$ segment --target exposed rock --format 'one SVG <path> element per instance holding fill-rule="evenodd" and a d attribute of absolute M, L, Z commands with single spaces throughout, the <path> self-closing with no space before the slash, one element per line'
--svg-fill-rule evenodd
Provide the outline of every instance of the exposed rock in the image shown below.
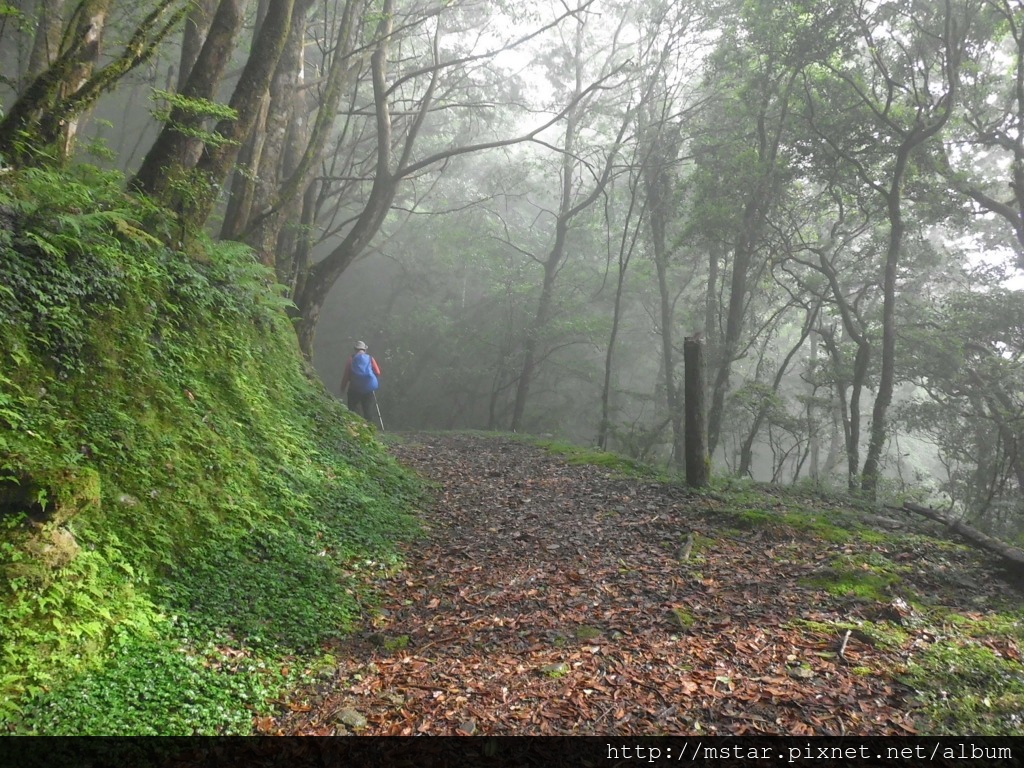
<path fill-rule="evenodd" d="M 94 470 L 65 468 L 57 470 L 46 470 L 0 482 L 0 517 L 24 516 L 26 524 L 7 531 L 7 540 L 29 556 L 0 568 L 0 574 L 9 579 L 21 578 L 46 584 L 51 581 L 55 572 L 69 565 L 81 550 L 67 523 L 81 512 L 100 507 L 100 483 L 98 474 Z"/>
<path fill-rule="evenodd" d="M 334 719 L 344 725 L 357 730 L 367 727 L 368 723 L 367 719 L 356 710 L 350 708 L 346 708 L 339 711 Z"/>

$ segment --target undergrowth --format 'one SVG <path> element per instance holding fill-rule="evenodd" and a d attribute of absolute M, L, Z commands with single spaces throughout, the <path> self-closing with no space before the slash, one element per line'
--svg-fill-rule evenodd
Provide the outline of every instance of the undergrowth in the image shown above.
<path fill-rule="evenodd" d="M 585 464 L 603 467 L 618 473 L 629 476 L 668 480 L 668 475 L 651 465 L 610 451 L 605 451 L 598 448 L 586 448 L 566 441 L 528 436 L 523 438 L 535 445 L 563 457 L 569 464 Z"/>
<path fill-rule="evenodd" d="M 202 243 L 188 254 L 165 246 L 176 226 L 172 217 L 143 199 L 123 194 L 120 176 L 79 165 L 66 171 L 33 169 L 4 175 L 0 194 L 0 457 L 0 732 L 67 733 L 245 733 L 259 704 L 281 682 L 256 669 L 286 654 L 315 655 L 322 643 L 351 627 L 366 599 L 360 569 L 394 567 L 394 542 L 416 533 L 412 512 L 422 492 L 417 482 L 388 457 L 367 427 L 331 398 L 303 363 L 272 276 L 241 245 Z M 214 643 L 228 658 L 251 658 L 254 670 L 235 668 L 205 651 Z"/>
<path fill-rule="evenodd" d="M 230 657 L 212 647 L 203 652 L 166 640 L 145 641 L 134 639 L 109 649 L 104 665 L 72 679 L 54 693 L 35 697 L 25 706 L 19 732 L 53 735 L 77 735 L 84 734 L 179 736 L 202 735 L 244 735 L 250 733 L 253 715 L 270 711 L 269 700 L 278 695 L 286 683 L 279 670 L 263 660 Z"/>
<path fill-rule="evenodd" d="M 1019 661 L 1013 660 L 975 640 L 956 638 L 940 638 L 909 663 L 903 678 L 906 683 L 916 688 L 921 706 L 927 715 L 931 732 L 946 735 L 960 735 L 967 733 L 978 735 L 1020 735 L 1024 730 L 1024 669 Z"/>

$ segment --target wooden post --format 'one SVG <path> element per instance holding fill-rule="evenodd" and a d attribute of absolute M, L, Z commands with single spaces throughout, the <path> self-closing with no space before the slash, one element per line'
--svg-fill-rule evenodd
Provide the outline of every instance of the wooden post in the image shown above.
<path fill-rule="evenodd" d="M 703 345 L 700 334 L 684 339 L 685 465 L 687 486 L 696 488 L 705 487 L 709 484 L 710 474 L 710 460 L 707 447 L 707 422 L 705 402 L 705 379 Z"/>

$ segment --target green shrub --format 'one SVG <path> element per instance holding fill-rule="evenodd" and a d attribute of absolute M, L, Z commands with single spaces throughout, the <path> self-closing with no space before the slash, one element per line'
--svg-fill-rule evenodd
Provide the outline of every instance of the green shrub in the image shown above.
<path fill-rule="evenodd" d="M 193 561 L 175 570 L 165 588 L 169 608 L 188 614 L 190 627 L 200 637 L 229 636 L 239 643 L 264 649 L 307 650 L 349 628 L 358 608 L 350 581 L 332 557 L 320 556 L 292 530 L 254 531 L 237 542 L 213 541 L 196 552 Z"/>

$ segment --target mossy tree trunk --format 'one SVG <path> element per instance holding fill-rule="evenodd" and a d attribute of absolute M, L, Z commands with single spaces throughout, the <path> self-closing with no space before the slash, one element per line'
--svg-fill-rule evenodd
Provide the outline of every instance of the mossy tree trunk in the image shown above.
<path fill-rule="evenodd" d="M 39 0 L 36 10 L 37 17 L 34 37 L 26 74 L 28 80 L 33 79 L 43 72 L 55 61 L 59 54 L 63 27 L 63 20 L 64 0 Z"/>
<path fill-rule="evenodd" d="M 195 132 L 201 129 L 202 115 L 187 108 L 177 107 L 144 160 L 133 181 L 133 188 L 157 197 L 178 211 L 186 228 L 198 229 L 204 226 L 219 198 L 219 190 L 233 166 L 242 145 L 254 129 L 262 109 L 264 100 L 290 32 L 295 0 L 269 0 L 265 16 L 256 33 L 250 52 L 228 104 L 232 114 L 219 120 L 210 138 L 204 141 L 201 153 L 193 165 L 187 149 Z M 243 4 L 238 0 L 221 0 L 204 44 L 181 95 L 202 100 L 211 98 L 229 60 L 242 19 Z"/>
<path fill-rule="evenodd" d="M 131 183 L 134 189 L 154 197 L 165 197 L 172 182 L 180 176 L 181 169 L 193 163 L 187 161 L 189 147 L 202 127 L 202 114 L 181 107 L 171 109 L 168 120 L 143 160 Z M 179 93 L 183 97 L 192 100 L 212 100 L 231 56 L 235 39 L 242 25 L 245 0 L 220 0 L 199 53 Z"/>
<path fill-rule="evenodd" d="M 79 119 L 102 95 L 115 87 L 125 75 L 153 56 L 159 44 L 179 22 L 186 8 L 180 0 L 161 0 L 143 19 L 131 34 L 122 51 L 97 70 L 96 65 L 100 58 L 103 33 L 113 0 L 81 0 L 73 11 L 64 32 L 59 53 L 49 65 L 33 78 L 0 121 L 0 154 L 14 164 L 30 164 L 51 154 L 65 159 L 71 150 Z"/>

